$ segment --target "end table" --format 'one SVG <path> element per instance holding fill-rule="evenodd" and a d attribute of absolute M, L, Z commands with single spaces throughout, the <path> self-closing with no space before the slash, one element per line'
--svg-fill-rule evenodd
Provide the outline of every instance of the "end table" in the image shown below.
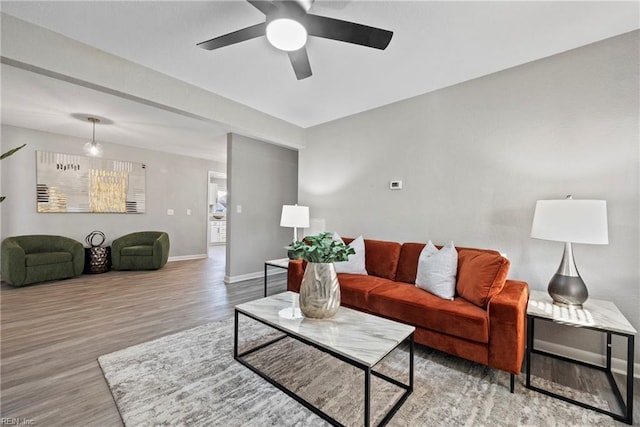
<path fill-rule="evenodd" d="M 96 246 L 94 247 L 84 248 L 85 256 L 85 260 L 83 272 L 85 274 L 98 274 L 108 272 L 111 268 L 111 246 Z"/>
<path fill-rule="evenodd" d="M 268 267 L 273 267 L 288 270 L 289 258 L 280 258 L 282 259 L 266 260 L 264 266 L 264 297 L 267 297 L 267 277 Z"/>
<path fill-rule="evenodd" d="M 545 292 L 531 290 L 527 310 L 526 384 L 527 388 L 564 401 L 611 416 L 615 419 L 632 425 L 633 405 L 634 338 L 637 332 L 615 305 L 608 301 L 593 299 L 588 299 L 580 309 L 564 307 L 553 304 L 551 297 Z M 622 411 L 622 415 L 575 400 L 535 386 L 531 384 L 531 354 L 538 354 L 553 358 L 596 369 L 605 373 Z M 585 328 L 605 333 L 607 337 L 606 356 L 606 366 L 601 366 L 557 355 L 540 350 L 534 348 L 535 320 L 550 321 L 561 325 L 580 328 Z M 611 371 L 612 359 L 612 334 L 627 338 L 627 354 L 626 401 L 623 397 Z"/>

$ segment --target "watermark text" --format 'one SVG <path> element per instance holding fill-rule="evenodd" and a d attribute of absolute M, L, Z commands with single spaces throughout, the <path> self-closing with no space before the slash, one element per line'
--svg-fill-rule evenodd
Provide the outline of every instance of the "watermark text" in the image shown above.
<path fill-rule="evenodd" d="M 30 418 L 7 417 L 4 417 L 0 418 L 0 425 L 5 426 L 5 425 L 10 426 L 25 426 L 34 425 L 36 424 L 34 420 Z"/>

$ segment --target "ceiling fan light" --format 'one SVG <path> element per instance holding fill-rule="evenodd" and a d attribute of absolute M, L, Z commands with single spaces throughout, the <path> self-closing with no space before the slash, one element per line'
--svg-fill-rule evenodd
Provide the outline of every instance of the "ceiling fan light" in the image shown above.
<path fill-rule="evenodd" d="M 304 26 L 300 23 L 292 19 L 284 18 L 272 20 L 267 26 L 266 31 L 266 37 L 271 44 L 278 49 L 286 51 L 295 51 L 301 49 L 306 44 L 307 38 L 307 32 Z"/>

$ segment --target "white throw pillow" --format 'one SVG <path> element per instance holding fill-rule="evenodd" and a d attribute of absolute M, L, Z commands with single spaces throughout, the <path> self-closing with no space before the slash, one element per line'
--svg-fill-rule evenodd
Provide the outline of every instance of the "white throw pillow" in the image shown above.
<path fill-rule="evenodd" d="M 455 295 L 458 254 L 452 242 L 446 245 L 439 251 L 430 240 L 422 251 L 419 257 L 415 284 L 418 287 L 444 299 L 453 300 Z"/>
<path fill-rule="evenodd" d="M 351 243 L 347 245 L 355 250 L 355 254 L 348 256 L 348 261 L 342 262 L 335 262 L 334 265 L 337 273 L 346 273 L 353 274 L 368 275 L 365 265 L 365 248 L 363 236 L 359 236 L 358 238 L 354 239 Z M 336 233 L 333 234 L 333 239 L 344 243 L 341 237 Z"/>

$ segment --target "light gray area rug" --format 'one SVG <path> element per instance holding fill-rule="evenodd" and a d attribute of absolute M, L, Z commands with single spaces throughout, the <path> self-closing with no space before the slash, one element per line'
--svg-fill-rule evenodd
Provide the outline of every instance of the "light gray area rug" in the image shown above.
<path fill-rule="evenodd" d="M 98 359 L 125 425 L 129 427 L 140 426 L 324 426 L 328 423 L 233 359 L 233 319 L 201 326 L 103 356 Z M 391 420 L 391 426 L 604 426 L 615 425 L 611 418 L 525 389 L 521 381 L 517 382 L 515 395 L 508 392 L 508 374 L 416 345 L 415 360 L 414 392 Z M 363 372 L 342 362 L 327 354 L 288 338 L 249 356 L 252 364 L 256 365 L 346 425 L 363 425 Z M 377 422 L 400 394 L 400 389 L 374 377 L 372 381 L 372 413 Z M 408 349 L 399 348 L 386 358 L 378 370 L 406 382 L 408 375 Z M 274 335 L 273 330 L 241 316 L 241 346 L 252 346 Z M 609 408 L 596 397 L 563 390 L 567 395 Z M 535 384 L 557 390 L 556 386 L 537 378 Z M 247 336 L 254 337 L 255 342 L 243 341 Z"/>

